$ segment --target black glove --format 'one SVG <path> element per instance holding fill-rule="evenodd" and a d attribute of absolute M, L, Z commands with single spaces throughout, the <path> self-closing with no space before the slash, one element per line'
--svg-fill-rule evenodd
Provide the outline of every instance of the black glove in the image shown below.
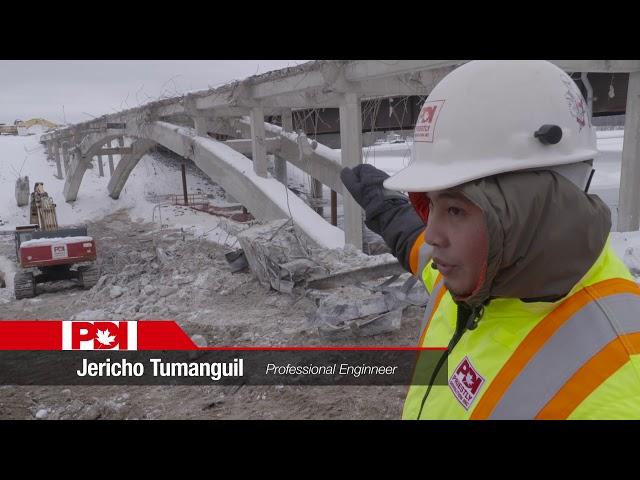
<path fill-rule="evenodd" d="M 341 179 L 344 185 L 357 203 L 364 209 L 366 216 L 366 220 L 370 221 L 388 209 L 408 202 L 407 197 L 399 193 L 388 190 L 383 187 L 383 181 L 389 177 L 387 173 L 368 164 L 361 164 L 352 169 L 346 167 L 341 172 Z"/>
<path fill-rule="evenodd" d="M 368 164 L 361 164 L 353 169 L 345 168 L 341 171 L 341 179 L 346 188 L 365 211 L 366 215 L 365 223 L 368 228 L 381 236 L 390 248 L 392 253 L 400 262 L 406 270 L 410 272 L 410 253 L 413 245 L 420 233 L 425 227 L 424 223 L 404 195 L 385 189 L 382 184 L 385 179 L 389 177 L 386 173 Z"/>

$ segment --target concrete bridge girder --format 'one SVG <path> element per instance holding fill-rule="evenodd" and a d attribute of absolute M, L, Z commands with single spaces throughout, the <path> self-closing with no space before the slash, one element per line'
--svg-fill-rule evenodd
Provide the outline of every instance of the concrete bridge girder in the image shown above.
<path fill-rule="evenodd" d="M 114 199 L 118 199 L 122 190 L 128 179 L 131 173 L 143 155 L 157 143 L 146 139 L 138 139 L 131 144 L 132 154 L 123 155 L 112 175 L 108 184 L 107 188 L 109 196 Z"/>
<path fill-rule="evenodd" d="M 73 159 L 70 163 L 65 182 L 63 193 L 66 202 L 71 202 L 75 201 L 85 173 L 88 168 L 93 156 L 97 154 L 105 143 L 121 136 L 122 132 L 117 133 L 110 131 L 105 136 L 105 132 L 97 133 L 99 132 L 89 134 L 75 147 L 74 152 Z"/>
<path fill-rule="evenodd" d="M 195 135 L 195 130 L 162 122 L 154 122 L 147 126 L 148 140 L 158 143 L 184 157 L 192 159 L 200 169 L 246 207 L 258 219 L 273 220 L 293 217 L 294 223 L 319 245 L 328 248 L 344 248 L 344 232 L 328 223 L 303 201 L 293 194 L 274 178 L 264 178 L 254 173 L 252 161 L 223 143 L 216 140 Z"/>

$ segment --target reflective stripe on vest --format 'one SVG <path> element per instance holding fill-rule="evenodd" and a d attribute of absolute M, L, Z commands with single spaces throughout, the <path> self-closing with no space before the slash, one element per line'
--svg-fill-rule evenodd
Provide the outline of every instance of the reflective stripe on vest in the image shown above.
<path fill-rule="evenodd" d="M 640 352 L 638 337 L 640 330 L 640 288 L 630 280 L 617 278 L 600 282 L 584 288 L 565 300 L 527 335 L 493 380 L 471 415 L 471 419 L 542 418 L 565 418 L 596 388 L 610 376 L 600 374 L 588 383 L 588 389 L 577 382 L 585 378 L 585 372 L 594 371 L 601 355 L 605 358 L 615 357 L 617 369 L 629 360 L 629 355 Z"/>
<path fill-rule="evenodd" d="M 439 273 L 436 279 L 433 290 L 430 295 L 429 301 L 422 320 L 420 329 L 421 333 L 418 345 L 422 347 L 427 330 L 432 318 L 440 303 L 444 295 L 447 291 L 446 287 L 445 287 L 442 275 Z"/>

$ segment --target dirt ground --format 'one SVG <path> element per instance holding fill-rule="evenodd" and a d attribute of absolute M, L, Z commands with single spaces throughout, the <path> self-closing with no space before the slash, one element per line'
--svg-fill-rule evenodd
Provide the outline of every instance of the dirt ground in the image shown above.
<path fill-rule="evenodd" d="M 308 323 L 308 316 L 315 306 L 306 296 L 298 298 L 263 288 L 250 272 L 232 273 L 224 257 L 226 248 L 171 229 L 158 230 L 157 225 L 133 222 L 125 211 L 120 211 L 97 222 L 88 224 L 89 232 L 97 241 L 102 277 L 93 289 L 85 291 L 70 281 L 38 286 L 38 295 L 35 299 L 10 300 L 0 304 L 0 319 L 124 320 L 157 319 L 175 319 L 189 335 L 201 334 L 210 346 L 219 345 L 302 346 L 329 344 Z M 356 386 L 212 386 L 58 386 L 36 387 L 0 386 L 0 419 L 383 419 L 399 419 L 407 386 L 368 387 Z M 401 330 L 388 334 L 337 341 L 331 345 L 416 345 L 422 309 L 410 306 L 403 315 Z M 0 255 L 15 261 L 13 237 L 0 235 Z"/>

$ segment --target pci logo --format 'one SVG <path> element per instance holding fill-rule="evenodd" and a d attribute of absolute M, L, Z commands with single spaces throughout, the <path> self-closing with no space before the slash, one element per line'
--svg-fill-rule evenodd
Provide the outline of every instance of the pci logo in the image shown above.
<path fill-rule="evenodd" d="M 484 378 L 480 375 L 470 362 L 469 358 L 465 356 L 452 375 L 449 380 L 449 386 L 454 395 L 467 411 L 476 397 L 481 387 L 484 382 Z"/>
<path fill-rule="evenodd" d="M 106 321 L 64 321 L 62 324 L 63 329 L 62 334 L 62 350 L 137 350 L 137 322 L 133 321 L 112 322 Z"/>
<path fill-rule="evenodd" d="M 414 132 L 414 142 L 427 142 L 432 143 L 434 140 L 435 129 L 438 117 L 443 107 L 445 100 L 438 100 L 436 101 L 428 101 L 424 103 L 417 120 Z"/>
<path fill-rule="evenodd" d="M 61 245 L 52 245 L 51 249 L 52 251 L 52 257 L 53 259 L 60 258 L 68 258 L 68 253 L 67 246 L 68 245 L 65 244 Z"/>

